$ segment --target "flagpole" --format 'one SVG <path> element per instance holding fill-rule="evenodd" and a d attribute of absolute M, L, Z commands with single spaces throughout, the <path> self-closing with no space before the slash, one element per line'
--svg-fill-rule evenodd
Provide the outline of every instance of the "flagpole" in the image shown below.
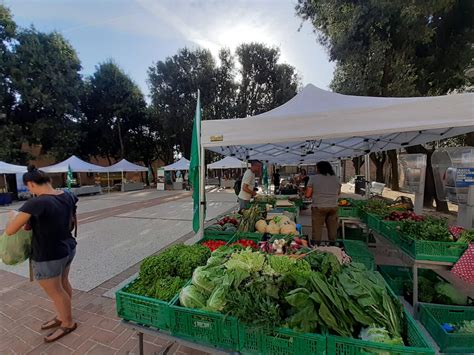
<path fill-rule="evenodd" d="M 204 204 L 205 190 L 205 155 L 201 140 L 201 123 L 202 117 L 200 111 L 198 116 L 200 119 L 198 124 L 196 125 L 197 131 L 198 142 L 199 152 L 199 165 L 200 169 L 199 180 L 200 180 L 199 185 L 199 228 L 198 235 L 201 239 L 204 235 L 204 218 L 205 208 Z M 200 102 L 200 92 L 198 88 L 198 102 Z M 200 104 L 198 109 L 201 109 Z"/>

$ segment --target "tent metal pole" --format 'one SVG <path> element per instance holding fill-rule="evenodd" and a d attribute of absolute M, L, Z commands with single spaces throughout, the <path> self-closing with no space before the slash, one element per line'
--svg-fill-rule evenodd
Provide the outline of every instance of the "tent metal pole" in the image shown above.
<path fill-rule="evenodd" d="M 8 185 L 7 181 L 6 174 L 3 174 L 4 177 L 5 191 L 8 192 Z"/>
<path fill-rule="evenodd" d="M 108 193 L 110 193 L 110 180 L 109 171 L 107 171 L 107 175 L 108 185 Z"/>
<path fill-rule="evenodd" d="M 123 169 L 121 172 L 121 191 L 123 192 L 125 191 L 124 180 L 123 182 L 124 178 Z"/>
<path fill-rule="evenodd" d="M 371 180 L 370 175 L 370 154 L 366 154 L 365 157 L 365 170 L 366 182 L 365 197 L 368 198 L 370 197 L 370 185 L 371 187 L 370 180 Z"/>

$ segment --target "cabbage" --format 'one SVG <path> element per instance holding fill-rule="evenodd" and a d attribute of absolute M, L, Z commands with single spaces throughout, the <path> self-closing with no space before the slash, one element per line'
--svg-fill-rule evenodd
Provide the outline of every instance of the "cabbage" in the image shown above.
<path fill-rule="evenodd" d="M 466 305 L 468 299 L 458 291 L 457 292 L 456 288 L 449 283 L 445 282 L 441 282 L 436 284 L 435 288 L 437 293 L 438 293 L 437 297 L 437 301 L 444 304 L 453 305 Z"/>
<path fill-rule="evenodd" d="M 220 312 L 221 311 L 225 308 L 226 304 L 226 298 L 227 290 L 226 288 L 222 286 L 218 286 L 212 293 L 208 300 L 207 301 L 207 305 L 206 309 L 210 311 L 216 312 Z"/>
<path fill-rule="evenodd" d="M 260 271 L 263 269 L 265 262 L 265 256 L 258 252 L 253 252 L 250 250 L 244 250 L 240 252 L 232 254 L 230 259 L 225 264 L 226 268 L 230 270 L 239 270 L 246 271 L 251 273 Z"/>
<path fill-rule="evenodd" d="M 205 307 L 206 303 L 206 298 L 199 290 L 196 286 L 192 285 L 188 285 L 182 289 L 179 296 L 180 304 L 187 308 L 196 308 L 201 309 Z"/>
<path fill-rule="evenodd" d="M 391 345 L 404 345 L 402 338 L 397 336 L 392 338 L 387 330 L 383 327 L 378 327 L 374 325 L 362 329 L 359 335 L 360 339 L 368 341 L 386 344 Z"/>
<path fill-rule="evenodd" d="M 224 273 L 224 268 L 220 266 L 206 266 L 204 267 L 200 267 L 196 268 L 192 276 L 192 284 L 198 287 L 202 292 L 206 294 L 210 294 L 214 289 L 218 283 L 220 283 Z"/>

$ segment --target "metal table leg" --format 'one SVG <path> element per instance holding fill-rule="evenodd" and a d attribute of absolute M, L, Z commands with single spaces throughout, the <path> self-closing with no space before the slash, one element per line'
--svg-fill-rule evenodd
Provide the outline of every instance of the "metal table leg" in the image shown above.
<path fill-rule="evenodd" d="M 144 349 L 143 338 L 143 334 L 142 332 L 138 332 L 139 348 L 139 355 L 144 355 Z"/>
<path fill-rule="evenodd" d="M 416 262 L 414 262 L 413 265 L 413 308 L 416 309 L 416 306 L 418 302 L 418 267 Z"/>

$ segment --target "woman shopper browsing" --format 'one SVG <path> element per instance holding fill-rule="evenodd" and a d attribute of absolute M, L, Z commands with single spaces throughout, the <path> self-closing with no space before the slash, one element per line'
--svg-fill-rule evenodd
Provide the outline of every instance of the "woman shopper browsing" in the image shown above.
<path fill-rule="evenodd" d="M 338 221 L 337 217 L 338 203 L 338 199 L 341 189 L 341 184 L 336 176 L 330 163 L 326 161 L 318 162 L 316 166 L 317 171 L 316 175 L 311 176 L 308 182 L 308 188 L 312 188 L 312 237 L 313 241 L 320 241 L 322 236 L 322 228 L 325 223 L 328 231 L 328 239 L 333 242 L 337 237 Z"/>
<path fill-rule="evenodd" d="M 34 277 L 48 296 L 53 301 L 57 316 L 41 325 L 42 330 L 57 328 L 43 339 L 47 342 L 53 342 L 75 330 L 77 325 L 72 318 L 72 289 L 68 277 L 71 263 L 75 255 L 76 241 L 71 232 L 74 226 L 77 198 L 69 192 L 58 191 L 53 188 L 49 176 L 31 165 L 23 177 L 24 183 L 35 197 L 26 202 L 20 209 L 18 213 L 7 226 L 5 231 L 8 236 L 14 234 L 28 223 L 31 227 L 33 232 L 32 243 L 32 250 L 30 259 Z"/>

